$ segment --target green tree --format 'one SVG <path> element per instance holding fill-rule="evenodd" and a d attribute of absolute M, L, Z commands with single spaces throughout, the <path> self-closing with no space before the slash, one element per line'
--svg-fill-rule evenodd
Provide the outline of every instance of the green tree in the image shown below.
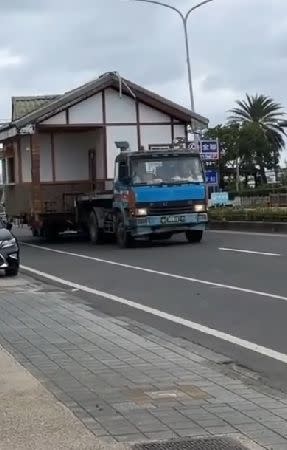
<path fill-rule="evenodd" d="M 220 181 L 221 187 L 224 187 L 224 176 L 227 175 L 228 169 L 235 169 L 236 160 L 238 156 L 239 152 L 239 126 L 236 124 L 230 124 L 224 125 L 220 124 L 215 127 L 208 129 L 205 134 L 205 138 L 210 139 L 218 139 L 220 144 L 220 153 L 221 153 L 219 161 Z"/>
<path fill-rule="evenodd" d="M 262 182 L 266 183 L 265 169 L 273 169 L 277 170 L 281 151 L 285 144 L 284 140 L 286 123 L 283 121 L 284 113 L 281 105 L 275 102 L 270 98 L 263 95 L 258 95 L 252 96 L 246 95 L 246 100 L 236 102 L 237 106 L 230 111 L 232 115 L 230 116 L 229 120 L 231 124 L 238 124 L 240 127 L 241 143 L 240 147 L 241 151 L 241 155 L 246 162 L 258 165 L 260 169 L 260 173 Z"/>

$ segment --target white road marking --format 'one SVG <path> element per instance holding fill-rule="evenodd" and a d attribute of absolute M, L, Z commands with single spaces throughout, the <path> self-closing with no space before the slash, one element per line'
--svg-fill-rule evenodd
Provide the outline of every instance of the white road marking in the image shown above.
<path fill-rule="evenodd" d="M 251 232 L 245 231 L 247 232 L 242 231 L 222 230 L 208 230 L 207 233 L 222 234 L 240 235 L 257 236 L 262 237 L 283 238 L 287 239 L 287 234 L 273 233 L 255 232 Z"/>
<path fill-rule="evenodd" d="M 287 297 L 262 291 L 258 291 L 251 289 L 246 288 L 242 288 L 238 286 L 219 283 L 209 281 L 166 272 L 156 270 L 152 269 L 118 262 L 90 256 L 87 255 L 64 251 L 42 246 L 31 244 L 23 243 L 23 245 L 30 247 L 39 249 L 45 251 L 53 252 L 59 254 L 66 255 L 107 264 L 124 268 L 129 269 L 140 271 L 157 275 L 185 281 L 195 283 L 197 283 L 208 286 L 221 288 L 239 292 L 251 294 L 263 297 L 279 300 L 287 301 Z"/>
<path fill-rule="evenodd" d="M 281 256 L 281 254 L 275 253 L 262 252 L 247 250 L 241 249 L 237 249 L 221 247 L 219 249 L 220 251 L 231 252 L 235 252 L 247 254 L 269 256 Z"/>
<path fill-rule="evenodd" d="M 273 359 L 285 364 L 287 364 L 287 355 L 234 336 L 183 318 L 159 310 L 142 304 L 119 297 L 115 295 L 66 280 L 44 272 L 39 271 L 30 267 L 25 266 L 21 266 L 21 269 L 29 273 L 62 285 L 104 298 L 104 299 L 112 301 L 163 319 L 213 337 L 217 338 L 245 349 Z"/>

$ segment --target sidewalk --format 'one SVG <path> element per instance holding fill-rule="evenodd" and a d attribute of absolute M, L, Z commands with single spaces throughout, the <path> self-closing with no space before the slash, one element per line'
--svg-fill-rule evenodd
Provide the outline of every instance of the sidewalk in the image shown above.
<path fill-rule="evenodd" d="M 82 303 L 70 292 L 22 278 L 11 280 L 0 278 L 0 343 L 24 368 L 17 364 L 4 352 L 0 351 L 0 449 L 74 449 L 122 448 L 120 443 L 126 443 L 129 449 L 134 443 L 175 439 L 190 439 L 190 444 L 169 446 L 165 443 L 159 448 L 224 449 L 260 449 L 287 450 L 287 395 L 268 388 L 253 380 L 241 378 L 223 364 L 224 358 L 210 351 L 187 342 L 176 339 L 128 319 L 113 318 L 102 314 Z M 212 447 L 209 441 L 193 443 L 193 438 L 207 438 L 225 436 L 235 439 L 235 445 L 222 443 Z M 137 446 L 133 448 L 148 450 L 148 446 Z"/>

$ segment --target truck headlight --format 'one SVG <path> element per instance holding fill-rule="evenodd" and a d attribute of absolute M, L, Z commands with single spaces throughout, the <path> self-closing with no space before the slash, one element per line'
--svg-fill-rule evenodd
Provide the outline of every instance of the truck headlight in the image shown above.
<path fill-rule="evenodd" d="M 198 204 L 194 205 L 194 211 L 198 213 L 205 212 L 206 210 L 206 206 L 203 204 Z"/>
<path fill-rule="evenodd" d="M 147 208 L 136 208 L 135 211 L 135 216 L 139 217 L 143 217 L 147 215 Z"/>
<path fill-rule="evenodd" d="M 8 248 L 16 246 L 16 239 L 14 238 L 11 239 L 2 241 L 2 243 L 0 240 L 0 247 L 3 248 Z"/>

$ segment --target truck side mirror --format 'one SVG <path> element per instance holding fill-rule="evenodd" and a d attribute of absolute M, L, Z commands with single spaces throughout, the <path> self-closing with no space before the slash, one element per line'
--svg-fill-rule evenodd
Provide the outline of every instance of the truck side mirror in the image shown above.
<path fill-rule="evenodd" d="M 125 163 L 120 163 L 119 168 L 119 177 L 118 175 L 119 181 L 120 181 L 125 184 L 129 184 L 131 180 L 130 176 L 129 175 L 129 169 L 127 164 Z"/>
<path fill-rule="evenodd" d="M 129 176 L 124 176 L 122 180 L 124 184 L 129 185 L 131 182 L 131 177 Z"/>

